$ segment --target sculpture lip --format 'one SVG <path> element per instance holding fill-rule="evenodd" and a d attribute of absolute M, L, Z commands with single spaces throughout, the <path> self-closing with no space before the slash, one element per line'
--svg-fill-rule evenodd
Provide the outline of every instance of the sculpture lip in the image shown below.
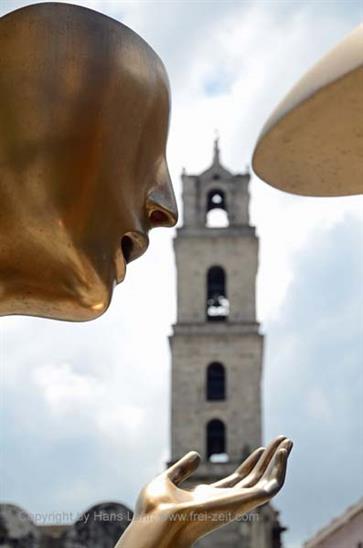
<path fill-rule="evenodd" d="M 149 241 L 148 235 L 140 231 L 127 231 L 121 238 L 120 245 L 118 245 L 114 256 L 115 279 L 117 284 L 121 283 L 124 279 L 126 275 L 126 270 L 127 264 L 135 260 L 144 254 L 148 247 Z"/>
<path fill-rule="evenodd" d="M 121 239 L 121 248 L 124 259 L 126 264 L 130 263 L 143 255 L 146 251 L 149 245 L 149 240 L 148 235 L 140 231 L 129 231 L 124 234 Z"/>

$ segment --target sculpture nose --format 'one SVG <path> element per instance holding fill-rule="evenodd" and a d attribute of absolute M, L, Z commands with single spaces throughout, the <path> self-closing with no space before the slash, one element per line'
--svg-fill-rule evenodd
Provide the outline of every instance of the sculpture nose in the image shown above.
<path fill-rule="evenodd" d="M 170 176 L 166 165 L 164 163 L 158 174 L 158 182 L 153 186 L 148 195 L 146 205 L 147 216 L 150 224 L 150 228 L 163 227 L 172 227 L 177 223 L 178 217 L 178 210 Z"/>

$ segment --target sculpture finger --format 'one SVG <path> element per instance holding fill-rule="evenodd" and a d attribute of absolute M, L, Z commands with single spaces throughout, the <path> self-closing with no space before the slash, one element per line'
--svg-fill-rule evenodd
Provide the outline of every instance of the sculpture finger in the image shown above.
<path fill-rule="evenodd" d="M 167 477 L 176 485 L 178 485 L 183 481 L 189 477 L 198 467 L 201 459 L 199 454 L 195 451 L 191 451 L 170 467 L 166 472 Z"/>
<path fill-rule="evenodd" d="M 268 502 L 280 490 L 284 483 L 286 474 L 288 456 L 293 443 L 286 439 L 281 441 L 280 438 L 280 446 L 274 454 L 268 465 L 262 478 L 257 484 L 251 487 L 239 489 L 237 488 L 230 488 L 215 490 L 215 496 L 211 496 L 208 500 L 203 502 L 203 512 L 209 516 L 218 515 L 218 522 L 222 525 L 242 515 L 250 512 L 254 509 Z M 189 501 L 185 506 L 184 511 L 186 509 L 195 511 L 195 500 L 191 506 Z M 283 442 L 286 447 L 281 447 Z M 225 518 L 223 520 L 223 514 L 225 514 Z"/>
<path fill-rule="evenodd" d="M 285 447 L 287 450 L 289 441 L 285 436 L 279 436 L 272 441 L 267 447 L 254 468 L 250 474 L 246 477 L 241 480 L 237 485 L 240 488 L 249 487 L 255 485 L 261 478 L 267 469 L 276 452 L 279 447 Z"/>
<path fill-rule="evenodd" d="M 214 487 L 219 487 L 223 488 L 232 487 L 248 475 L 253 469 L 261 457 L 265 450 L 265 448 L 261 447 L 252 452 L 247 459 L 245 459 L 241 465 L 231 474 L 225 478 L 211 484 Z"/>
<path fill-rule="evenodd" d="M 287 462 L 290 451 L 285 448 L 280 448 L 277 452 L 272 462 L 271 462 L 262 479 L 262 482 L 266 484 L 262 487 L 270 498 L 276 495 L 278 491 L 282 488 L 285 480 L 287 467 Z"/>
<path fill-rule="evenodd" d="M 231 521 L 237 517 L 249 512 L 270 500 L 271 496 L 268 491 L 261 486 L 241 490 L 232 488 L 223 490 L 222 491 L 221 495 L 214 497 L 203 503 L 203 512 L 209 516 L 217 512 L 219 517 L 218 521 L 224 522 L 222 513 L 226 513 L 226 522 Z"/>
<path fill-rule="evenodd" d="M 227 489 L 221 490 L 221 494 L 209 500 L 203 507 L 204 512 L 226 512 L 230 520 L 238 516 L 248 512 L 269 501 L 272 497 L 276 495 L 283 485 L 286 477 L 287 462 L 289 451 L 284 447 L 278 449 L 270 463 L 261 480 L 255 486 L 241 489 Z"/>

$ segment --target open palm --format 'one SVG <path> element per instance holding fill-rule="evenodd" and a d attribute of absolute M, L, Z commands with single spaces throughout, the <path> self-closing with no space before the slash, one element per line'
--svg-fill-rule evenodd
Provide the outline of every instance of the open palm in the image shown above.
<path fill-rule="evenodd" d="M 189 546 L 199 538 L 245 513 L 269 501 L 281 488 L 284 482 L 287 464 L 287 459 L 292 447 L 292 442 L 283 436 L 279 436 L 268 447 L 255 450 L 231 475 L 214 483 L 199 485 L 189 490 L 180 488 L 180 484 L 196 470 L 200 462 L 198 453 L 190 452 L 164 472 L 151 481 L 142 491 L 138 500 L 135 515 L 136 519 L 149 516 L 167 523 L 170 539 L 174 529 L 177 538 L 183 540 L 169 544 L 161 542 L 160 546 Z"/>

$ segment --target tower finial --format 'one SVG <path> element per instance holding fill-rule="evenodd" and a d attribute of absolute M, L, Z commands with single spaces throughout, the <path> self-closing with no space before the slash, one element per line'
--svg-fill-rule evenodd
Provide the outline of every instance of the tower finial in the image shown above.
<path fill-rule="evenodd" d="M 219 138 L 220 138 L 218 130 L 216 129 L 215 131 L 214 148 L 213 164 L 215 165 L 220 163 L 220 157 Z"/>

